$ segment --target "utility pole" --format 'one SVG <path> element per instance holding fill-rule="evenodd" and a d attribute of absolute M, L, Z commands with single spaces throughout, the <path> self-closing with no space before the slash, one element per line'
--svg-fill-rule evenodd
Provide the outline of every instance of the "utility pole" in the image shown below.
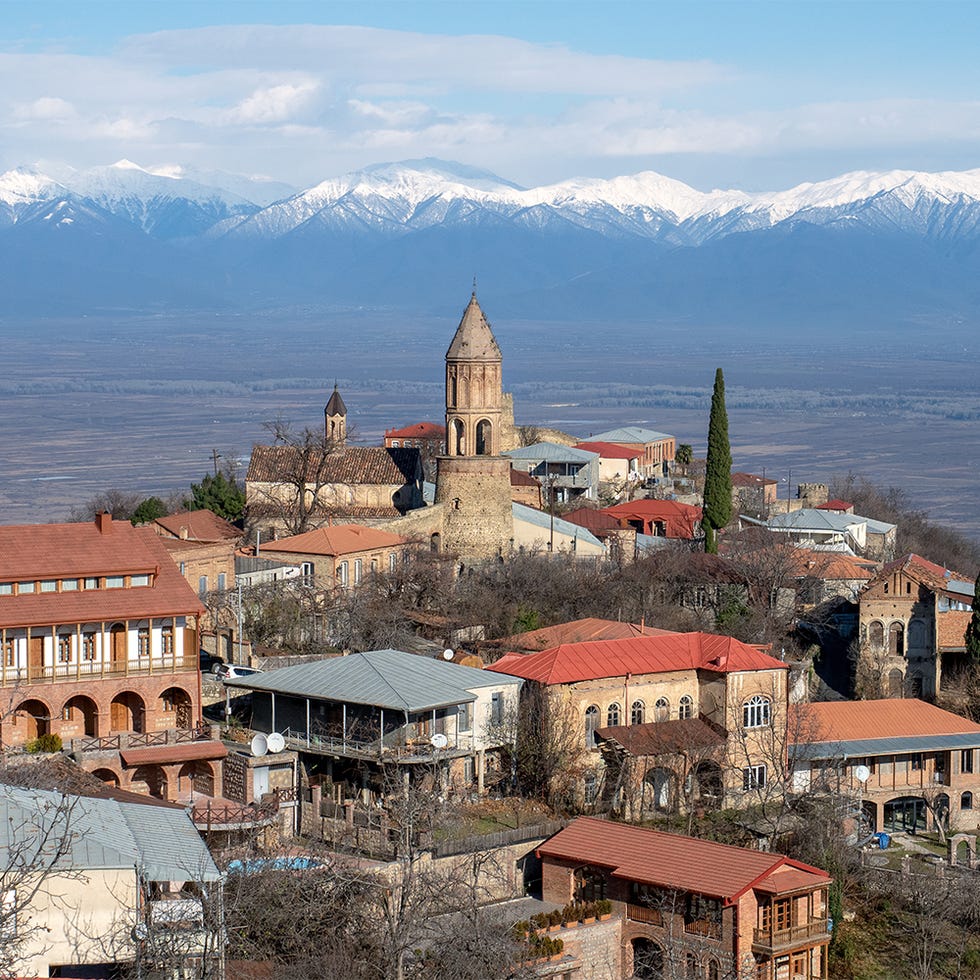
<path fill-rule="evenodd" d="M 217 477 L 218 473 L 218 461 L 221 457 L 216 448 L 212 448 L 212 455 L 214 471 L 214 476 Z"/>

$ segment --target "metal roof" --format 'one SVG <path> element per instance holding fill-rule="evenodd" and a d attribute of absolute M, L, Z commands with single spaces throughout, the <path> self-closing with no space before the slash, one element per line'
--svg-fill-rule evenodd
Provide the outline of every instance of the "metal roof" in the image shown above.
<path fill-rule="evenodd" d="M 530 524 L 543 529 L 550 530 L 552 518 L 550 514 L 518 503 L 512 503 L 512 520 Z M 585 528 L 556 516 L 554 520 L 554 532 L 603 548 L 602 542 L 594 535 Z"/>
<path fill-rule="evenodd" d="M 306 698 L 372 706 L 413 713 L 477 700 L 473 690 L 520 681 L 516 678 L 503 678 L 498 674 L 402 651 L 388 649 L 358 653 L 316 662 L 297 665 L 239 678 L 226 678 L 225 685 Z"/>
<path fill-rule="evenodd" d="M 634 444 L 660 441 L 675 438 L 665 433 L 639 426 L 625 426 L 589 436 L 589 441 L 598 442 L 627 443 Z"/>
<path fill-rule="evenodd" d="M 65 852 L 53 866 L 66 869 L 138 869 L 143 876 L 152 881 L 178 880 L 211 881 L 220 879 L 220 874 L 186 810 L 107 799 L 68 796 L 51 791 L 4 786 L 0 807 L 0 855 L 13 853 L 32 861 L 46 864 L 52 859 L 51 841 L 68 836 Z M 24 850 L 37 847 L 35 855 Z"/>
<path fill-rule="evenodd" d="M 768 526 L 773 529 L 830 530 L 841 533 L 846 532 L 851 528 L 862 524 L 873 533 L 883 534 L 895 529 L 896 525 L 878 521 L 854 514 L 842 514 L 811 508 L 803 508 L 784 514 L 773 515 L 768 522 Z"/>
<path fill-rule="evenodd" d="M 532 445 L 520 447 L 501 454 L 512 459 L 537 460 L 548 462 L 576 462 L 587 463 L 599 458 L 600 454 L 552 442 L 540 442 Z"/>
<path fill-rule="evenodd" d="M 803 743 L 790 745 L 790 756 L 799 759 L 850 759 L 872 756 L 897 755 L 940 750 L 980 747 L 980 734 L 974 733 L 922 736 L 887 737 L 866 739 Z"/>

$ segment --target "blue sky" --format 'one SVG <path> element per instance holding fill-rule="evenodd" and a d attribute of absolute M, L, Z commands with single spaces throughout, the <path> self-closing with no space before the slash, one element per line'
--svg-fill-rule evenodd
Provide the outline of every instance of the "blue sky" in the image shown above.
<path fill-rule="evenodd" d="M 656 170 L 701 188 L 779 189 L 857 169 L 969 169 L 980 165 L 980 65 L 974 50 L 980 31 L 980 3 L 786 2 L 411 2 L 343 3 L 277 2 L 0 2 L 0 168 L 57 163 L 85 167 L 127 158 L 146 166 L 174 165 L 262 174 L 302 186 L 373 163 L 431 155 L 482 166 L 525 185 Z"/>

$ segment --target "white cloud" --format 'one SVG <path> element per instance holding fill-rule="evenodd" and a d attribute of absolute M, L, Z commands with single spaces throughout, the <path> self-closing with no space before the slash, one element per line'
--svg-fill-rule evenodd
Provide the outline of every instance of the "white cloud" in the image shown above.
<path fill-rule="evenodd" d="M 71 118 L 75 115 L 75 108 L 70 102 L 58 97 L 42 96 L 27 104 L 14 105 L 13 113 L 16 118 L 27 120 L 55 120 Z"/>
<path fill-rule="evenodd" d="M 286 122 L 302 111 L 310 104 L 311 98 L 318 88 L 318 84 L 314 80 L 298 84 L 284 83 L 256 90 L 234 107 L 229 115 L 232 121 L 248 124 L 261 124 Z"/>

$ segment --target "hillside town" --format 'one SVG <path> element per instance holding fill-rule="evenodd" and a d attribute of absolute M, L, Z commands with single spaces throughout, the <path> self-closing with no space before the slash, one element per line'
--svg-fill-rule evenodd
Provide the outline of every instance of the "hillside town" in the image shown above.
<path fill-rule="evenodd" d="M 791 485 L 732 467 L 722 370 L 716 375 L 705 459 L 651 422 L 573 434 L 527 422 L 505 387 L 505 358 L 474 290 L 444 354 L 445 418 L 391 418 L 380 446 L 356 443 L 357 406 L 335 385 L 302 424 L 275 423 L 241 474 L 215 466 L 177 510 L 152 497 L 130 509 L 95 506 L 75 522 L 0 526 L 0 849 L 0 977 L 261 979 L 306 977 L 612 980 L 815 980 L 835 977 L 980 976 L 980 864 L 980 616 L 978 548 L 857 477 Z"/>

